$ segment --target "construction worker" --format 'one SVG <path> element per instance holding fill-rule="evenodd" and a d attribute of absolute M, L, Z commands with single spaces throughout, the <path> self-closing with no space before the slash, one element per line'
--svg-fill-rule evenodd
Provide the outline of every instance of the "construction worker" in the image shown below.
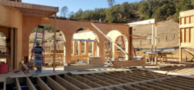
<path fill-rule="evenodd" d="M 36 47 L 34 48 L 35 58 L 35 62 L 37 70 L 36 72 L 41 72 L 42 70 L 41 71 L 42 67 L 42 66 L 44 63 L 42 60 L 43 57 L 42 52 L 45 50 L 41 47 L 43 46 L 40 46 L 39 42 L 36 42 Z"/>

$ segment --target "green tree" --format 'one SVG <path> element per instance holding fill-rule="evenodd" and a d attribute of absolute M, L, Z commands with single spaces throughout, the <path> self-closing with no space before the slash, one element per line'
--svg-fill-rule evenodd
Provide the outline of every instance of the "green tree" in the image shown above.
<path fill-rule="evenodd" d="M 66 6 L 62 7 L 62 8 L 60 12 L 62 17 L 67 17 L 68 9 L 68 8 L 69 7 Z"/>
<path fill-rule="evenodd" d="M 108 2 L 108 4 L 110 8 L 113 7 L 113 6 L 115 2 L 115 0 L 107 0 Z"/>

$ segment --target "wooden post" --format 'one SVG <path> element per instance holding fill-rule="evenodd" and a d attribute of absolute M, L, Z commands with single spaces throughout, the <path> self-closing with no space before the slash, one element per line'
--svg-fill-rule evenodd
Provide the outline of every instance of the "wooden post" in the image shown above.
<path fill-rule="evenodd" d="M 55 15 L 55 20 L 54 33 L 54 48 L 53 61 L 53 72 L 55 72 L 55 60 L 56 48 L 56 13 Z"/>
<path fill-rule="evenodd" d="M 157 58 L 158 60 L 157 55 L 157 25 L 155 23 L 155 62 L 157 65 Z"/>
<path fill-rule="evenodd" d="M 82 50 L 81 45 L 82 47 L 82 41 L 79 41 L 78 44 L 78 55 L 81 55 L 82 54 Z"/>
<path fill-rule="evenodd" d="M 154 51 L 153 53 L 154 41 L 154 23 L 152 26 L 152 53 L 151 57 L 152 63 L 154 61 L 153 59 L 153 55 Z"/>
<path fill-rule="evenodd" d="M 13 38 L 14 33 L 14 29 L 12 27 L 11 30 L 11 56 L 10 67 L 10 71 L 13 71 L 13 67 L 14 55 L 14 49 L 13 51 L 14 47 L 14 36 Z"/>
<path fill-rule="evenodd" d="M 180 45 L 179 48 L 179 62 L 182 62 L 182 49 Z"/>
<path fill-rule="evenodd" d="M 89 41 L 86 41 L 85 44 L 85 50 L 87 56 L 88 54 L 88 45 Z M 89 40 L 89 39 L 88 38 L 88 40 Z"/>

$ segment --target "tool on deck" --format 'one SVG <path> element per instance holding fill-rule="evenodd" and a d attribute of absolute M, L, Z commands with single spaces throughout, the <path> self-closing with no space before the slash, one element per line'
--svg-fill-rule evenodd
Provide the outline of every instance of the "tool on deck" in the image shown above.
<path fill-rule="evenodd" d="M 45 62 L 44 58 L 45 60 L 44 55 L 45 55 L 44 50 L 44 32 L 45 34 L 44 30 L 44 26 L 39 25 L 36 30 L 35 38 L 34 41 L 33 48 L 31 52 L 31 57 L 29 65 L 29 69 L 33 67 L 34 66 L 38 67 L 37 68 L 37 72 L 38 70 L 41 71 L 42 67 L 43 64 L 44 66 L 44 60 Z"/>
<path fill-rule="evenodd" d="M 56 53 L 58 57 L 57 60 L 58 58 L 58 64 L 59 62 L 60 66 L 65 65 L 63 63 L 63 59 L 61 54 L 63 50 L 60 50 L 58 40 L 56 43 L 57 47 L 56 48 Z M 53 47 L 51 48 L 50 53 L 48 65 L 51 66 L 52 66 L 53 62 L 53 57 L 52 59 L 51 61 L 51 56 L 53 56 L 54 52 L 53 54 L 54 51 L 51 49 L 54 47 L 53 44 L 54 46 L 54 40 L 51 47 Z M 58 46 L 58 50 L 57 48 Z M 56 61 L 55 62 L 56 64 Z"/>

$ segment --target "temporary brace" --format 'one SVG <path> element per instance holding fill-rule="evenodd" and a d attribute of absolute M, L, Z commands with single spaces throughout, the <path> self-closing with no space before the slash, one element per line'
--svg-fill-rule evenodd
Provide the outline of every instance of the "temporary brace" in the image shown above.
<path fill-rule="evenodd" d="M 92 23 L 91 23 L 93 27 L 95 27 L 97 30 L 98 31 L 106 38 L 111 42 L 124 53 L 126 54 L 133 60 L 138 64 L 140 65 L 147 71 L 151 74 L 157 79 L 160 81 L 163 81 L 160 79 L 153 73 L 146 68 L 144 68 L 146 67 L 137 61 L 138 60 L 132 59 L 134 58 L 130 55 L 120 47 L 110 39 L 97 27 Z"/>

